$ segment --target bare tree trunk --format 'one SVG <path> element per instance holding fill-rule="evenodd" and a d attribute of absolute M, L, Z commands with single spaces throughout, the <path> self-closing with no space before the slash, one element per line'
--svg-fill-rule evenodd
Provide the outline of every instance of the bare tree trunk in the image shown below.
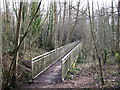
<path fill-rule="evenodd" d="M 2 22 L 0 22 L 0 90 L 2 89 Z M 0 5 L 0 21 L 2 21 L 1 8 L 1 2 Z"/>
<path fill-rule="evenodd" d="M 58 34 L 59 32 L 58 38 L 59 42 L 58 43 L 60 47 L 61 45 L 61 36 L 62 32 L 61 29 L 62 21 L 61 19 L 62 15 L 61 17 L 62 8 L 60 2 L 59 4 L 60 9 L 59 13 L 60 12 L 59 19 L 59 23 Z"/>
<path fill-rule="evenodd" d="M 16 78 L 17 80 L 16 75 L 16 69 L 17 71 L 16 66 L 17 64 L 16 63 L 17 59 L 16 61 L 17 55 L 17 54 L 22 43 L 25 38 L 29 32 L 30 30 L 29 29 L 38 11 L 41 5 L 42 0 L 41 0 L 34 14 L 34 15 L 29 23 L 25 33 L 21 39 L 18 45 L 15 49 L 14 54 L 14 56 L 9 69 L 8 76 L 7 80 L 6 85 L 8 85 L 10 78 L 10 74 L 12 66 L 13 68 L 12 82 L 14 83 L 11 83 L 15 89 L 16 86 L 13 85 L 16 85 Z M 20 8 L 22 6 L 20 3 Z M 19 28 L 20 28 L 20 27 L 19 26 Z M 16 44 L 17 44 L 17 43 L 16 42 Z M 14 81 L 13 82 L 13 80 L 14 80 Z"/>
<path fill-rule="evenodd" d="M 25 21 L 25 14 L 28 12 L 25 12 L 25 8 L 26 2 L 24 2 L 23 5 L 22 18 L 22 32 L 26 33 L 25 32 L 25 30 L 24 29 L 26 24 Z M 24 38 L 23 45 L 23 50 L 25 50 L 26 44 L 26 40 Z"/>
<path fill-rule="evenodd" d="M 96 53 L 98 59 L 100 70 L 100 76 L 102 85 L 104 85 L 103 74 L 102 70 L 103 72 L 102 68 L 101 59 L 99 55 L 99 54 L 95 41 L 93 29 L 91 17 L 90 10 L 89 1 L 88 4 L 89 17 L 90 24 L 92 37 L 93 41 L 93 43 Z"/>
<path fill-rule="evenodd" d="M 64 24 L 65 20 L 66 10 L 66 4 L 67 2 L 65 0 L 64 4 L 64 8 L 63 17 L 62 21 L 63 19 L 61 31 L 61 34 L 60 37 L 61 35 L 60 39 L 61 37 L 60 42 L 60 47 L 63 43 L 64 31 L 64 26 L 65 22 Z"/>
<path fill-rule="evenodd" d="M 70 6 L 73 6 L 71 5 L 72 3 L 71 4 L 70 0 L 69 1 L 69 16 L 68 19 L 69 19 L 68 22 L 68 27 L 67 36 L 66 43 L 67 45 L 70 41 L 70 36 L 71 24 L 71 10 L 72 8 Z"/>
<path fill-rule="evenodd" d="M 19 45 L 20 39 L 20 32 L 21 22 L 22 10 L 22 6 L 23 2 L 20 2 L 20 6 L 19 13 L 17 26 L 16 37 L 16 42 L 15 46 L 17 47 Z M 18 56 L 18 52 L 14 54 L 16 55 L 13 57 L 15 57 L 14 60 L 13 67 L 12 80 L 12 85 L 15 89 L 17 82 L 17 70 Z"/>
<path fill-rule="evenodd" d="M 77 5 L 77 12 L 75 22 L 72 29 L 70 33 L 70 37 L 72 37 L 74 31 L 78 21 L 79 10 L 80 4 L 80 0 Z"/>
<path fill-rule="evenodd" d="M 57 48 L 58 46 L 58 31 L 57 24 L 58 26 L 57 18 L 58 20 L 57 15 L 57 6 L 55 0 L 54 3 L 54 11 L 53 15 L 54 21 L 53 20 L 54 24 L 53 23 L 54 27 L 53 25 L 54 33 L 54 48 Z"/>
<path fill-rule="evenodd" d="M 119 37 L 120 33 L 120 0 L 118 3 L 118 28 L 116 32 L 116 40 L 117 38 L 116 47 L 117 53 L 119 54 L 117 59 L 118 63 L 118 69 L 119 77 L 120 77 L 120 49 L 119 44 L 120 46 L 119 40 L 120 42 L 119 38 L 120 39 Z M 120 84 L 120 78 L 119 78 L 118 83 L 119 86 Z"/>
<path fill-rule="evenodd" d="M 115 45 L 115 43 L 113 43 L 115 39 L 114 40 L 115 36 L 114 31 L 115 33 L 114 29 L 115 31 L 114 26 L 114 9 L 113 4 L 113 0 L 112 1 L 112 49 L 111 50 L 113 54 L 114 52 L 115 47 L 114 49 Z"/>
<path fill-rule="evenodd" d="M 5 31 L 8 37 L 10 38 L 11 33 L 10 32 L 10 20 L 11 20 L 10 16 L 11 18 L 10 13 L 9 6 L 9 2 L 8 2 L 5 0 L 5 9 L 6 7 L 5 12 L 5 23 L 6 27 L 5 25 Z M 8 42 L 4 41 L 6 42 L 6 46 L 9 47 L 10 46 L 10 42 Z"/>
<path fill-rule="evenodd" d="M 116 49 L 119 54 L 120 52 L 119 49 L 120 51 L 119 44 L 120 46 L 119 40 L 120 42 L 119 38 L 120 32 L 120 0 L 118 3 L 118 28 L 116 32 L 116 40 L 117 38 L 116 45 Z M 120 59 L 119 58 L 119 60 L 120 60 Z"/>
<path fill-rule="evenodd" d="M 106 13 L 108 18 L 107 18 L 108 30 L 108 42 L 107 46 L 110 51 L 111 49 L 111 45 L 112 47 L 111 42 L 111 37 L 110 39 L 111 35 L 110 25 L 109 21 L 110 23 L 110 18 L 109 20 L 110 17 L 108 13 L 109 12 Z"/>

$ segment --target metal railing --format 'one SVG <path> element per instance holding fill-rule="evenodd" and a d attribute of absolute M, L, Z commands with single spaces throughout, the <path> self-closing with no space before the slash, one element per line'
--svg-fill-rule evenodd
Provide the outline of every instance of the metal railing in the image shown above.
<path fill-rule="evenodd" d="M 79 55 L 81 47 L 81 43 L 80 43 L 70 51 L 66 56 L 62 58 L 61 64 L 62 66 L 61 65 L 62 69 L 62 82 L 65 78 L 65 77 L 67 74 L 72 64 L 75 63 Z"/>
<path fill-rule="evenodd" d="M 71 43 L 61 47 L 53 50 L 44 54 L 41 55 L 34 58 L 32 58 L 32 79 L 34 79 L 43 72 L 49 67 L 63 56 L 72 49 L 80 42 L 78 41 Z"/>

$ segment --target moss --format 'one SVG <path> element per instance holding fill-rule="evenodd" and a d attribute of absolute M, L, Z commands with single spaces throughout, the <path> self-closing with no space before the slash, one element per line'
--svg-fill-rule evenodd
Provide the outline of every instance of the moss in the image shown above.
<path fill-rule="evenodd" d="M 66 75 L 65 79 L 69 79 L 69 80 L 73 79 L 73 75 L 75 75 L 79 74 L 79 70 L 81 70 L 75 67 L 73 68 L 72 68 L 69 70 L 67 75 Z"/>
<path fill-rule="evenodd" d="M 71 74 L 67 74 L 65 78 L 66 79 L 70 80 L 73 79 L 72 75 Z"/>
<path fill-rule="evenodd" d="M 69 73 L 73 75 L 79 74 L 79 70 L 75 68 L 73 68 L 69 70 Z"/>
<path fill-rule="evenodd" d="M 85 63 L 86 63 L 86 60 L 82 59 L 78 59 L 77 62 L 78 64 Z"/>

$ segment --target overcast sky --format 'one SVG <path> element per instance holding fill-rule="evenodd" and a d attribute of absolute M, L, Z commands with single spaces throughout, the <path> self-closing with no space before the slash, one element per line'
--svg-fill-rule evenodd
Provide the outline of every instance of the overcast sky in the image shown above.
<path fill-rule="evenodd" d="M 98 2 L 100 7 L 104 6 L 103 5 L 107 7 L 111 6 L 111 2 L 112 0 L 88 0 L 90 3 L 90 5 L 92 5 L 92 1 L 94 2 L 94 7 L 97 8 L 97 2 Z M 51 1 L 55 1 L 60 2 L 58 1 L 63 2 L 65 1 L 65 0 L 42 0 L 42 4 L 46 5 L 44 6 L 47 7 L 47 3 Z M 81 0 L 79 1 L 81 2 L 80 5 L 81 8 L 85 6 L 86 6 L 87 2 L 87 0 Z M 27 0 L 5 0 L 9 2 L 15 1 L 13 2 L 25 1 Z M 70 0 L 71 1 L 73 1 L 73 5 L 77 5 L 75 4 L 80 0 Z M 0 0 L 1 8 L 2 10 L 3 8 L 3 0 Z M 118 2 L 118 0 L 113 0 L 113 3 L 114 1 L 114 6 L 116 6 Z M 31 1 L 41 1 L 39 0 L 28 0 Z M 12 5 L 13 4 L 10 4 L 10 8 Z M 68 0 L 66 0 L 66 1 L 70 1 Z"/>

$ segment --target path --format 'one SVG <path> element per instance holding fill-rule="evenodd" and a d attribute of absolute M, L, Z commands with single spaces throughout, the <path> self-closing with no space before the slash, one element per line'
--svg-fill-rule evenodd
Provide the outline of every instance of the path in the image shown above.
<path fill-rule="evenodd" d="M 49 85 L 55 85 L 61 83 L 61 79 L 62 81 L 61 76 L 62 78 L 61 73 L 61 62 L 62 58 L 66 56 L 69 52 L 71 52 L 72 49 L 74 49 L 74 52 L 76 48 L 75 47 L 77 47 L 78 49 L 77 48 L 76 53 L 78 50 L 79 49 L 78 45 L 79 44 L 75 45 L 74 48 L 68 50 L 67 50 L 66 54 L 65 54 L 61 57 L 52 65 L 40 75 L 36 78 L 34 79 L 32 83 L 29 83 L 22 86 L 21 88 L 41 88 L 45 86 L 45 87 Z M 79 54 L 75 54 L 77 55 Z"/>
<path fill-rule="evenodd" d="M 47 85 L 52 84 L 52 85 L 57 84 L 61 82 L 61 62 L 59 59 L 56 63 L 51 66 L 44 72 L 35 79 L 34 79 L 33 83 L 27 84 L 21 87 L 24 88 L 39 88 Z"/>

